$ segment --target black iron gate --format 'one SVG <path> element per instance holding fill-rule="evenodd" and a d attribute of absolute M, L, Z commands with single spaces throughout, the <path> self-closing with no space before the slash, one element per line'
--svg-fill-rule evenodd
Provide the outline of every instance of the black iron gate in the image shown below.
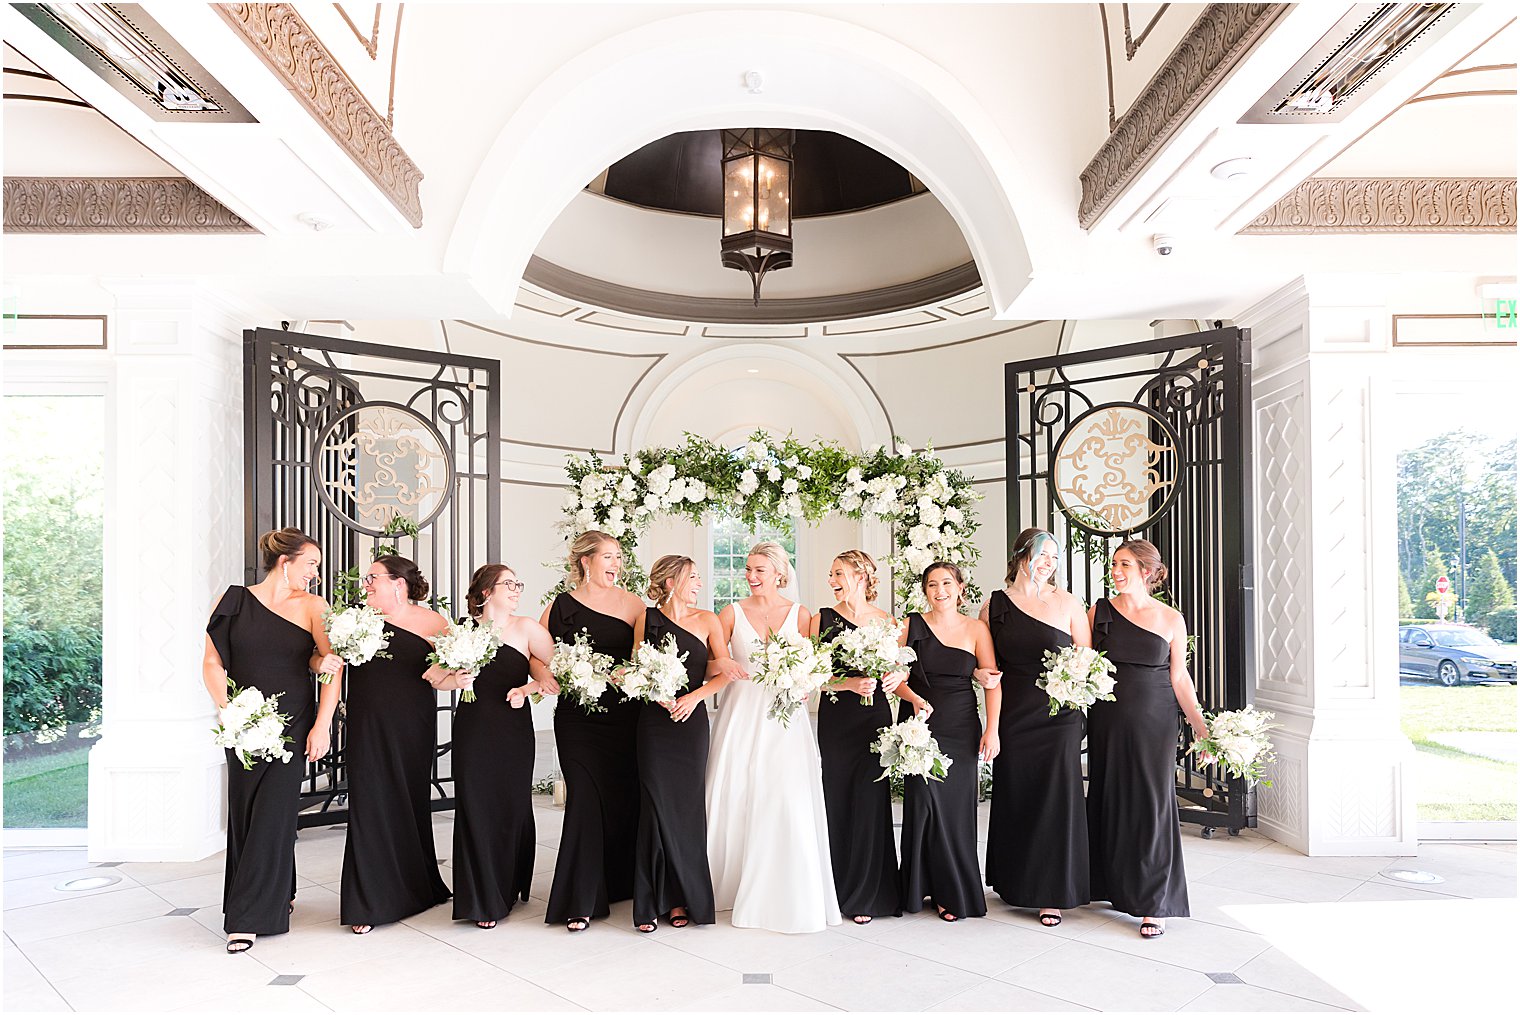
<path fill-rule="evenodd" d="M 322 591 L 330 596 L 344 571 L 366 569 L 379 547 L 390 547 L 416 561 L 430 582 L 434 606 L 452 616 L 460 612 L 472 568 L 499 559 L 500 483 L 499 424 L 500 363 L 494 360 L 371 344 L 269 329 L 244 332 L 246 580 L 250 585 L 261 578 L 256 540 L 261 532 L 288 525 L 300 527 L 323 546 Z M 341 706 L 330 755 L 307 769 L 301 801 L 301 827 L 346 821 L 345 709 Z M 455 695 L 439 706 L 433 780 L 435 810 L 452 809 L 451 726 Z"/>
<path fill-rule="evenodd" d="M 1066 587 L 1090 604 L 1106 593 L 1107 561 L 1120 539 L 1132 535 L 1149 539 L 1158 547 L 1169 569 L 1170 602 L 1186 617 L 1190 633 L 1190 666 L 1204 710 L 1240 709 L 1253 700 L 1255 682 L 1249 332 L 1235 327 L 1222 329 L 1119 347 L 1011 363 L 1005 366 L 1008 537 L 1031 525 L 1050 530 L 1068 544 L 1062 562 Z M 1184 820 L 1202 824 L 1205 837 L 1220 825 L 1234 831 L 1256 825 L 1256 796 L 1244 782 L 1197 769 L 1192 756 L 1179 754 L 1176 783 Z"/>

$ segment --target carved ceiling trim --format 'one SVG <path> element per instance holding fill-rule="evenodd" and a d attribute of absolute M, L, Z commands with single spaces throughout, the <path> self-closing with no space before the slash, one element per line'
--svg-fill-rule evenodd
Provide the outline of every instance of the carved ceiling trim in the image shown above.
<path fill-rule="evenodd" d="M 1213 3 L 1206 8 L 1119 121 L 1109 137 L 1080 175 L 1082 191 L 1078 220 L 1085 229 L 1092 226 L 1227 74 L 1255 45 L 1289 4 Z"/>
<path fill-rule="evenodd" d="M 1239 231 L 1244 235 L 1367 233 L 1512 233 L 1516 231 L 1516 179 L 1510 178 L 1321 178 L 1304 181 Z"/>
<path fill-rule="evenodd" d="M 424 218 L 418 190 L 423 173 L 397 142 L 384 117 L 371 104 L 291 4 L 214 4 L 219 15 L 242 36 L 251 49 L 283 80 L 284 84 L 414 226 L 419 228 Z"/>
<path fill-rule="evenodd" d="M 188 179 L 143 177 L 119 178 L 49 177 L 7 177 L 4 181 L 4 230 L 11 233 L 93 234 L 106 233 L 211 234 L 224 233 L 253 233 L 257 230 Z"/>

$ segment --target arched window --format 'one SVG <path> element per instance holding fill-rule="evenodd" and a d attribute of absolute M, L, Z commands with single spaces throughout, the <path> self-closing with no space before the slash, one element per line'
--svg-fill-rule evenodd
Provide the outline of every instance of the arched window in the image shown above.
<path fill-rule="evenodd" d="M 709 587 L 711 591 L 713 612 L 719 612 L 730 603 L 749 595 L 744 573 L 745 564 L 749 549 L 757 543 L 766 540 L 775 541 L 786 549 L 790 563 L 796 568 L 796 528 L 794 520 L 788 519 L 782 527 L 762 524 L 752 529 L 737 517 L 723 515 L 714 517 L 711 522 L 712 544 Z"/>

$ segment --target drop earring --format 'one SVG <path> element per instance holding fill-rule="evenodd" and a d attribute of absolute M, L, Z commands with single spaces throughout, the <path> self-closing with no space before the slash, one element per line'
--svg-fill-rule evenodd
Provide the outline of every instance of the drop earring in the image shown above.
<path fill-rule="evenodd" d="M 283 584 L 288 590 L 291 586 L 290 585 L 288 573 L 288 562 L 287 564 L 282 565 Z"/>
<path fill-rule="evenodd" d="M 402 596 L 400 590 L 396 588 L 395 593 L 395 599 L 398 606 L 402 603 Z"/>

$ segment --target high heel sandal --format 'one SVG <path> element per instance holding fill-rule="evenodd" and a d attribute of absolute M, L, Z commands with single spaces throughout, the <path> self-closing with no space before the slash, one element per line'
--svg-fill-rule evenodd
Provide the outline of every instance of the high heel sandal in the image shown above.
<path fill-rule="evenodd" d="M 231 954 L 240 954 L 249 950 L 254 946 L 256 935 L 243 935 L 239 934 L 229 936 L 226 942 L 226 953 Z"/>
<path fill-rule="evenodd" d="M 673 914 L 669 917 L 672 928 L 682 928 L 690 924 L 690 920 L 689 913 L 683 913 L 678 915 Z"/>
<path fill-rule="evenodd" d="M 1158 938 L 1164 935 L 1165 931 L 1163 926 L 1151 920 L 1142 920 L 1139 928 L 1141 938 L 1148 940 Z M 1148 928 L 1154 931 L 1154 933 L 1146 933 Z"/>
<path fill-rule="evenodd" d="M 582 932 L 588 929 L 589 925 L 589 918 L 574 918 L 567 921 L 567 931 L 573 933 Z"/>
<path fill-rule="evenodd" d="M 1038 919 L 1042 926 L 1049 927 L 1054 927 L 1059 926 L 1062 922 L 1062 915 L 1058 913 L 1040 913 Z"/>
<path fill-rule="evenodd" d="M 373 929 L 373 925 L 360 925 L 356 924 L 351 926 L 351 932 L 357 936 L 361 936 L 370 933 Z"/>
<path fill-rule="evenodd" d="M 647 924 L 636 924 L 635 928 L 638 932 L 647 934 L 655 932 L 658 926 L 657 920 Z"/>
<path fill-rule="evenodd" d="M 951 913 L 943 907 L 937 907 L 938 911 L 938 915 L 941 920 L 948 923 L 958 922 L 959 917 Z"/>
<path fill-rule="evenodd" d="M 497 925 L 497 921 L 493 920 L 487 921 L 475 921 L 478 928 L 485 929 L 494 929 Z"/>
<path fill-rule="evenodd" d="M 852 921 L 857 925 L 863 926 L 872 922 L 873 918 L 871 915 L 859 914 L 852 917 Z"/>

